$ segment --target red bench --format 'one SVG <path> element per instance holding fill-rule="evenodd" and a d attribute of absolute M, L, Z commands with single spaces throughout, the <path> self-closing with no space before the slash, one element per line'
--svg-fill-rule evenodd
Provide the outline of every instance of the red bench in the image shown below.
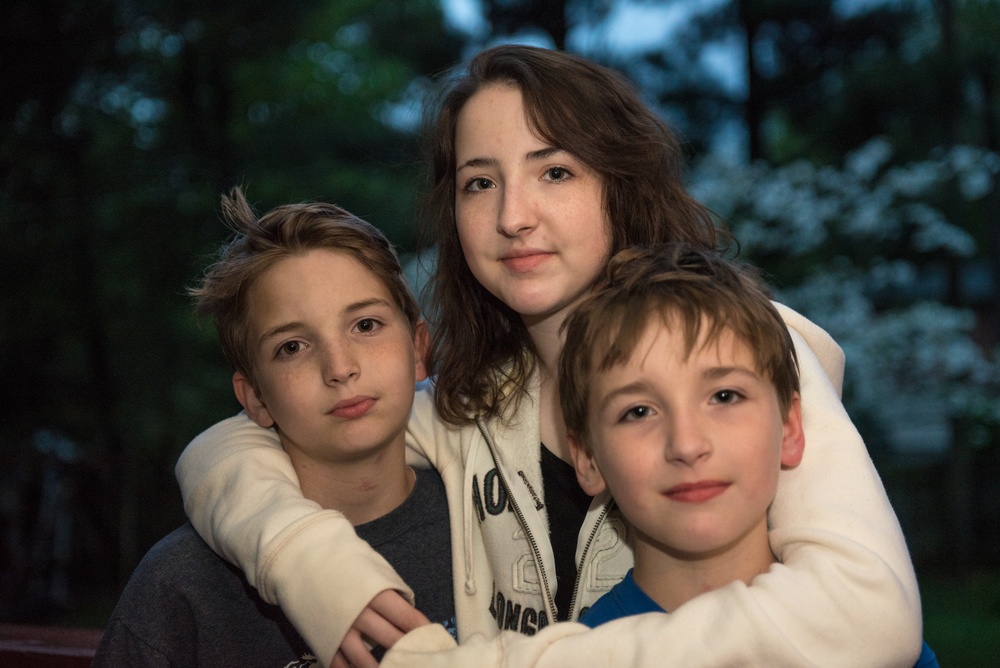
<path fill-rule="evenodd" d="M 89 667 L 98 644 L 103 634 L 102 630 L 46 626 L 37 626 L 14 624 L 0 624 L 0 665 L 4 668 L 82 668 Z"/>

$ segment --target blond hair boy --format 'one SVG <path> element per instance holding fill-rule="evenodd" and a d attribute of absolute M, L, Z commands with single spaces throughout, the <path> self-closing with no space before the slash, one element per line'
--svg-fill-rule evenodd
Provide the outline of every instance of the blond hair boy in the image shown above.
<path fill-rule="evenodd" d="M 416 471 L 406 466 L 404 435 L 417 381 L 424 379 L 425 327 L 392 246 L 376 228 L 332 204 L 311 203 L 282 206 L 258 218 L 239 189 L 221 200 L 225 217 L 235 233 L 195 290 L 199 313 L 213 317 L 224 352 L 235 368 L 232 388 L 254 423 L 276 430 L 304 496 L 322 508 L 342 513 L 354 527 L 338 538 L 344 541 L 366 539 L 411 587 L 416 596 L 413 626 L 435 620 L 455 629 L 448 506 L 440 476 L 431 469 Z M 316 665 L 316 657 L 292 626 L 303 620 L 286 618 L 278 607 L 265 602 L 238 569 L 218 558 L 187 523 L 154 546 L 134 572 L 114 612 L 93 665 Z M 344 582 L 361 589 L 369 573 L 358 573 Z M 357 591 L 329 591 L 331 598 L 357 596 Z"/>

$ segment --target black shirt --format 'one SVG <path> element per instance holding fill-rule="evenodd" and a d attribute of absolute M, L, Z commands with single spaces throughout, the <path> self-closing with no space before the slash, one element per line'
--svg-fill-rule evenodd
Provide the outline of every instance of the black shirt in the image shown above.
<path fill-rule="evenodd" d="M 569 617 L 569 611 L 578 573 L 578 566 L 574 560 L 579 534 L 592 499 L 579 485 L 574 467 L 561 459 L 542 444 L 541 465 L 544 499 L 548 517 L 550 540 L 554 555 L 556 570 L 556 587 L 555 602 L 557 609 L 557 621 L 566 621 Z"/>

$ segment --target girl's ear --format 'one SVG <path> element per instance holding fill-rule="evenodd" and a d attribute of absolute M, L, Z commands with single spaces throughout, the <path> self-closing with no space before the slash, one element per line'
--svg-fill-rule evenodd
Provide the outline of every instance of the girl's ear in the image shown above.
<path fill-rule="evenodd" d="M 430 335 L 426 322 L 421 318 L 416 324 L 414 328 L 415 370 L 415 381 L 420 382 L 426 380 L 428 376 L 425 361 L 426 356 L 429 350 L 430 343 L 429 339 Z"/>
<path fill-rule="evenodd" d="M 236 371 L 232 378 L 234 392 L 239 402 L 243 407 L 250 418 L 261 427 L 270 428 L 276 423 L 261 398 L 246 376 L 242 372 Z"/>
<path fill-rule="evenodd" d="M 590 496 L 595 496 L 606 489 L 606 484 L 592 453 L 572 431 L 567 436 L 578 482 L 583 490 Z"/>
<path fill-rule="evenodd" d="M 781 464 L 784 469 L 797 467 L 801 461 L 804 450 L 804 434 L 802 426 L 801 401 L 799 393 L 794 393 L 783 426 L 783 434 L 781 452 Z"/>

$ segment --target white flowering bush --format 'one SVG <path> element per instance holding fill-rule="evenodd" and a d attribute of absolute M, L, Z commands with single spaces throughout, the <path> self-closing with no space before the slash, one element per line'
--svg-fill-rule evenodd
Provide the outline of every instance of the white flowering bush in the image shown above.
<path fill-rule="evenodd" d="M 946 261 L 974 257 L 977 243 L 949 214 L 988 195 L 1000 171 L 1000 156 L 967 145 L 939 151 L 925 161 L 893 165 L 893 150 L 886 140 L 875 139 L 848 156 L 840 168 L 801 161 L 778 167 L 763 164 L 735 165 L 707 158 L 692 173 L 692 191 L 723 220 L 738 240 L 742 257 L 763 268 L 777 298 L 823 326 L 846 351 L 845 403 L 851 414 L 877 426 L 879 434 L 865 434 L 899 451 L 942 451 L 950 445 L 950 426 L 955 418 L 985 427 L 1000 424 L 1000 371 L 993 351 L 982 351 L 969 336 L 976 321 L 972 311 L 943 304 L 942 292 L 927 285 L 937 275 L 943 285 Z M 987 434 L 985 428 L 969 432 Z"/>

